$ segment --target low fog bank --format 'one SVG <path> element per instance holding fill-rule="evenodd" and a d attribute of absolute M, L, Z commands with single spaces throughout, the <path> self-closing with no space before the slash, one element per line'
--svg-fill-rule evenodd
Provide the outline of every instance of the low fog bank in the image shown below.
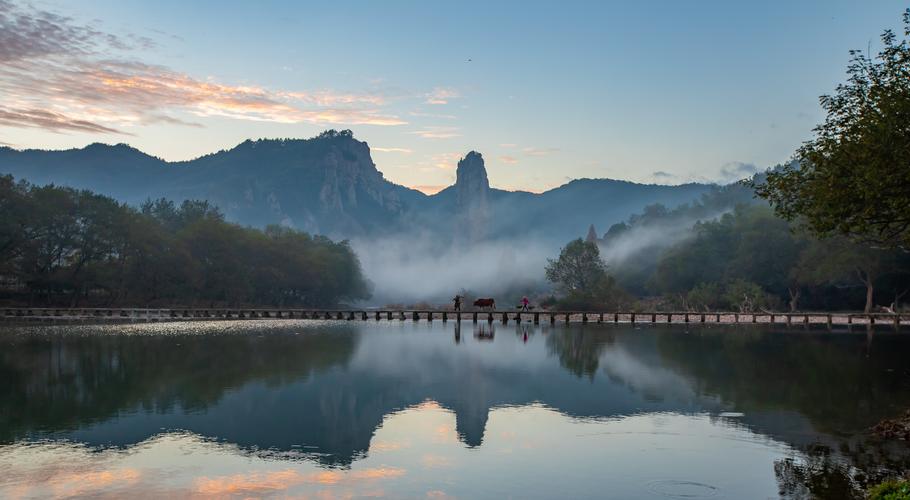
<path fill-rule="evenodd" d="M 404 233 L 377 238 L 352 240 L 351 244 L 359 258 L 365 275 L 373 286 L 372 297 L 361 305 L 379 307 L 390 304 L 410 305 L 424 303 L 446 306 L 455 294 L 464 290 L 475 297 L 495 297 L 502 307 L 524 294 L 537 297 L 551 292 L 552 286 L 545 278 L 546 259 L 558 257 L 560 250 L 568 241 L 559 242 L 528 236 L 490 240 L 469 244 L 452 244 L 450 235 L 440 235 L 429 232 Z M 650 271 L 665 250 L 694 236 L 693 226 L 696 222 L 717 219 L 729 210 L 723 210 L 706 217 L 680 216 L 633 225 L 623 232 L 598 241 L 602 258 L 619 281 L 631 291 L 642 291 Z"/>
<path fill-rule="evenodd" d="M 548 288 L 544 274 L 547 258 L 558 257 L 559 245 L 526 238 L 479 242 L 469 246 L 446 244 L 430 234 L 401 234 L 375 239 L 352 240 L 351 244 L 360 259 L 364 273 L 373 284 L 373 296 L 363 305 L 378 306 L 389 304 L 413 304 L 421 302 L 442 305 L 448 304 L 453 296 L 463 290 L 480 297 L 489 296 L 503 302 L 518 299 L 504 294 L 530 293 Z"/>

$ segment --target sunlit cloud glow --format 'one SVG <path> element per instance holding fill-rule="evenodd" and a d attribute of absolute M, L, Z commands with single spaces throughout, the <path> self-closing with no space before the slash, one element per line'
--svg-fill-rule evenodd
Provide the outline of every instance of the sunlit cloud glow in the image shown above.
<path fill-rule="evenodd" d="M 410 154 L 414 151 L 407 148 L 389 147 L 391 148 L 377 147 L 371 147 L 371 152 L 394 153 Z"/>
<path fill-rule="evenodd" d="M 257 85 L 233 85 L 212 79 L 202 80 L 164 66 L 147 64 L 128 59 L 104 57 L 108 52 L 129 50 L 135 45 L 93 28 L 78 25 L 68 18 L 26 7 L 18 7 L 0 0 L 0 51 L 0 92 L 5 96 L 0 105 L 0 126 L 43 128 L 54 132 L 73 131 L 107 134 L 124 133 L 123 127 L 160 123 L 199 126 L 195 121 L 183 119 L 180 115 L 285 123 L 393 126 L 407 124 L 405 120 L 382 110 L 387 98 L 377 93 L 337 92 L 325 89 L 310 92 L 267 89 Z"/>
<path fill-rule="evenodd" d="M 434 126 L 428 127 L 410 133 L 422 138 L 433 139 L 444 139 L 460 137 L 461 135 L 456 127 L 438 126 Z"/>
<path fill-rule="evenodd" d="M 454 89 L 442 87 L 437 87 L 427 94 L 425 103 L 435 105 L 446 105 L 451 99 L 460 98 L 460 93 Z"/>

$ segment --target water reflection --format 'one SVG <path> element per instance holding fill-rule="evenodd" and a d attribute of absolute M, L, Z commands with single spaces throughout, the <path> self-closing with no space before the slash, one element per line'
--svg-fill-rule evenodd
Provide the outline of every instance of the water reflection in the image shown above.
<path fill-rule="evenodd" d="M 565 451 L 562 487 L 574 476 L 578 497 L 599 489 L 584 474 L 590 461 L 618 460 L 613 469 L 601 469 L 591 477 L 638 477 L 623 490 L 633 496 L 660 495 L 669 488 L 684 492 L 734 486 L 711 468 L 686 469 L 687 455 L 716 453 L 719 461 L 763 470 L 751 491 L 792 496 L 836 490 L 854 496 L 865 481 L 907 468 L 907 447 L 872 443 L 863 432 L 879 419 L 910 406 L 910 370 L 904 361 L 910 348 L 907 336 L 880 335 L 868 346 L 865 335 L 786 334 L 753 328 L 698 329 L 581 325 L 561 327 L 456 323 L 427 325 L 330 322 L 267 322 L 26 329 L 0 333 L 0 464 L 55 463 L 58 481 L 31 487 L 28 474 L 18 476 L 18 487 L 64 488 L 75 481 L 64 465 L 104 458 L 111 462 L 80 483 L 106 485 L 101 489 L 144 488 L 143 479 L 132 474 L 128 458 L 142 455 L 144 464 L 172 460 L 176 449 L 197 456 L 192 487 L 181 484 L 183 494 L 254 494 L 257 483 L 282 494 L 328 487 L 316 480 L 325 477 L 361 496 L 381 487 L 404 496 L 423 496 L 406 472 L 416 467 L 431 472 L 430 479 L 451 478 L 452 487 L 440 493 L 474 497 L 496 491 L 494 472 L 504 464 L 541 467 L 561 448 Z M 464 490 L 481 482 L 445 472 L 473 467 L 463 453 L 473 451 L 472 459 L 486 464 L 490 490 Z M 639 467 L 667 460 L 664 477 L 634 474 L 632 458 L 641 452 Z M 224 465 L 239 456 L 254 457 L 261 470 Z M 508 476 L 535 484 L 538 471 L 509 471 Z M 519 481 L 502 491 L 534 491 Z M 318 476 L 341 466 L 345 474 Z"/>

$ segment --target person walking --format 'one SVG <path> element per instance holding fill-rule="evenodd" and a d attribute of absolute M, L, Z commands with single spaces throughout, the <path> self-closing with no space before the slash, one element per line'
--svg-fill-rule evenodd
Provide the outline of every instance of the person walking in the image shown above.
<path fill-rule="evenodd" d="M 460 312 L 461 310 L 461 297 L 460 295 L 456 295 L 453 299 L 454 305 L 454 311 Z"/>
<path fill-rule="evenodd" d="M 525 296 L 523 296 L 521 300 L 522 307 L 521 308 L 522 311 L 529 311 L 529 299 Z"/>

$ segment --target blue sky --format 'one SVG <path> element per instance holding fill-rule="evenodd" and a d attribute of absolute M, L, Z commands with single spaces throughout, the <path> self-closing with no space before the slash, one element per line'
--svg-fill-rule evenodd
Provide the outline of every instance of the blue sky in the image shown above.
<path fill-rule="evenodd" d="M 843 80 L 849 49 L 877 49 L 879 34 L 888 27 L 900 32 L 900 14 L 909 5 L 897 1 L 851 2 L 361 2 L 46 1 L 0 2 L 0 94 L 0 142 L 16 147 L 67 148 L 94 142 L 124 142 L 166 159 L 185 159 L 232 146 L 249 137 L 310 137 L 327 128 L 349 128 L 374 149 L 373 159 L 389 180 L 430 191 L 453 182 L 457 159 L 471 149 L 483 152 L 493 186 L 541 191 L 580 177 L 608 177 L 644 182 L 676 183 L 694 180 L 723 180 L 786 160 L 822 118 L 817 98 Z"/>

